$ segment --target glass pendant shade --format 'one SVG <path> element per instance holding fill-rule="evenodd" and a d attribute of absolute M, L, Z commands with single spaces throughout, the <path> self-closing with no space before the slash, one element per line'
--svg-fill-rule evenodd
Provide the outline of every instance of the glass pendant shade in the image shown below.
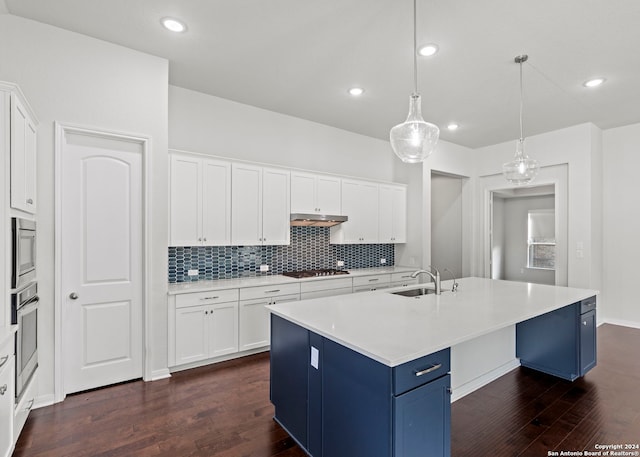
<path fill-rule="evenodd" d="M 410 102 L 409 113 L 405 122 L 397 125 L 392 128 L 390 132 L 390 143 L 395 154 L 405 163 L 416 163 L 424 161 L 435 149 L 439 136 L 439 128 L 435 125 L 424 121 L 421 112 L 421 96 L 415 92 L 410 98 Z"/>
<path fill-rule="evenodd" d="M 528 156 L 524 151 L 524 139 L 518 139 L 514 160 L 503 164 L 503 175 L 511 184 L 520 185 L 528 184 L 534 180 L 539 170 L 539 166 L 537 161 L 528 157 Z"/>

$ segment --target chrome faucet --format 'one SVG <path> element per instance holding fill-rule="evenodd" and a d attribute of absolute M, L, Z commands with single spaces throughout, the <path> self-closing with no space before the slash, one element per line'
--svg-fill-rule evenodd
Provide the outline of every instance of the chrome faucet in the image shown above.
<path fill-rule="evenodd" d="M 436 295 L 441 295 L 441 284 L 440 273 L 438 269 L 432 266 L 428 266 L 429 269 L 435 271 L 435 275 L 432 271 L 426 270 L 418 270 L 411 274 L 411 277 L 414 278 L 423 273 L 427 274 L 431 277 L 435 284 L 435 291 Z"/>

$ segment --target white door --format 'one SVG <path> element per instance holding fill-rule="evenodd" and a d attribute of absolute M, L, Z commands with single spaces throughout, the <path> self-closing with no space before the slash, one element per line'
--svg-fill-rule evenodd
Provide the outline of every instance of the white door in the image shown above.
<path fill-rule="evenodd" d="M 141 377 L 143 368 L 142 350 L 143 246 L 142 156 L 144 144 L 116 136 L 79 134 L 65 131 L 60 150 L 60 189 L 61 295 L 61 327 L 64 393 L 71 393 Z"/>

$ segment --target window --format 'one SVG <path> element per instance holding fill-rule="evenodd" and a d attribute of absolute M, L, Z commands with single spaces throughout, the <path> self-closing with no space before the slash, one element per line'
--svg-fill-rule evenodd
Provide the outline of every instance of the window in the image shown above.
<path fill-rule="evenodd" d="M 528 255 L 527 264 L 528 268 L 543 269 L 547 269 L 551 270 L 555 269 L 555 256 L 556 252 L 555 233 L 555 214 L 553 209 L 544 209 L 542 210 L 532 210 L 528 212 Z"/>

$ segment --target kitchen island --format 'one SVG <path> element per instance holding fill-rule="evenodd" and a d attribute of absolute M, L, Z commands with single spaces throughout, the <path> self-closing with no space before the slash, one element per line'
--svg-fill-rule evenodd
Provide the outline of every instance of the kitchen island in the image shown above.
<path fill-rule="evenodd" d="M 443 293 L 411 297 L 392 294 L 393 290 L 369 292 L 269 306 L 271 317 L 271 399 L 275 407 L 275 418 L 306 451 L 314 457 L 361 456 L 449 456 L 450 435 L 450 347 L 516 324 L 517 354 L 524 365 L 570 379 L 580 376 L 595 365 L 595 291 L 591 290 L 474 278 L 462 278 L 457 292 L 447 291 L 447 282 L 443 282 Z"/>

